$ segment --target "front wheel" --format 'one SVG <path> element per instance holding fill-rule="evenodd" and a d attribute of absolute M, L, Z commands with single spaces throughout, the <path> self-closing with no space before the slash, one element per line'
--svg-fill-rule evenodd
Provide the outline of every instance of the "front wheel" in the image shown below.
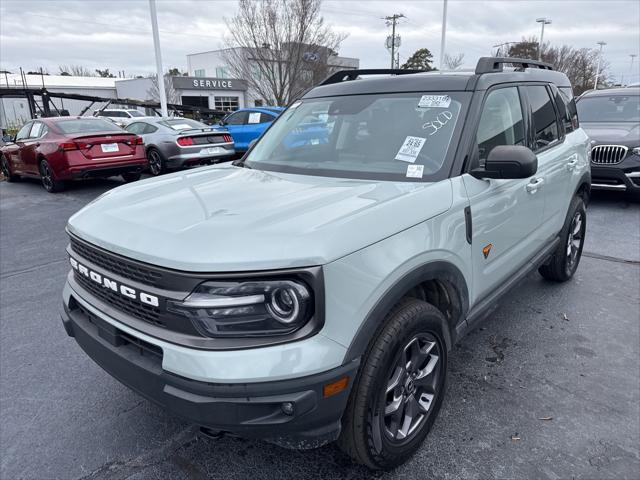
<path fill-rule="evenodd" d="M 421 300 L 409 299 L 396 307 L 389 315 L 383 328 L 369 349 L 345 411 L 339 446 L 357 462 L 374 469 L 390 469 L 402 464 L 419 448 L 432 426 L 441 406 L 445 391 L 447 368 L 447 354 L 444 333 L 446 321 L 442 313 L 433 306 Z"/>
<path fill-rule="evenodd" d="M 547 264 L 540 266 L 538 272 L 546 279 L 558 282 L 563 282 L 572 278 L 579 264 L 584 243 L 586 228 L 586 211 L 583 199 L 577 196 L 572 200 L 566 220 L 560 236 L 560 244 L 550 259 Z"/>
<path fill-rule="evenodd" d="M 14 182 L 19 181 L 20 177 L 11 173 L 8 161 L 4 155 L 2 155 L 0 162 L 0 167 L 3 174 L 7 182 Z"/>
<path fill-rule="evenodd" d="M 39 168 L 42 184 L 46 191 L 50 193 L 56 193 L 62 191 L 65 187 L 65 182 L 56 180 L 55 174 L 50 166 L 47 161 L 43 159 L 40 161 Z"/>

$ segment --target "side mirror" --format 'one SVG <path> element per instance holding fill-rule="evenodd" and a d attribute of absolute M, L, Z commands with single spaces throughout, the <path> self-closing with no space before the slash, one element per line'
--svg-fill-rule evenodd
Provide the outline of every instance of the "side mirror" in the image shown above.
<path fill-rule="evenodd" d="M 486 160 L 484 168 L 476 168 L 469 173 L 476 178 L 515 179 L 524 178 L 528 178 L 534 175 L 537 171 L 538 164 L 537 157 L 529 147 L 508 145 L 501 145 L 493 148 L 490 152 Z"/>

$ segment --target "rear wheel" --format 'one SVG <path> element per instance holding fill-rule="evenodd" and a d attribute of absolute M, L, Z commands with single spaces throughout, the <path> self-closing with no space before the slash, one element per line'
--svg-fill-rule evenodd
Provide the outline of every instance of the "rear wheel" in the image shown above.
<path fill-rule="evenodd" d="M 155 176 L 162 174 L 166 169 L 165 162 L 163 157 L 161 153 L 155 148 L 150 148 L 147 152 L 147 157 L 149 164 L 149 169 L 151 174 Z"/>
<path fill-rule="evenodd" d="M 141 172 L 128 172 L 121 175 L 126 184 L 127 183 L 138 181 L 141 177 Z"/>
<path fill-rule="evenodd" d="M 40 174 L 43 187 L 50 193 L 56 193 L 62 191 L 65 187 L 65 182 L 56 180 L 55 175 L 52 169 L 46 160 L 42 159 L 40 162 L 39 167 Z"/>
<path fill-rule="evenodd" d="M 410 299 L 396 307 L 387 318 L 386 324 L 369 349 L 350 397 L 342 422 L 343 427 L 339 442 L 340 447 L 356 461 L 374 469 L 390 469 L 402 464 L 418 449 L 428 433 L 439 411 L 444 396 L 447 370 L 447 355 L 443 332 L 447 322 L 441 312 L 431 305 L 421 300 Z"/>
<path fill-rule="evenodd" d="M 13 182 L 17 181 L 21 178 L 17 175 L 12 174 L 10 169 L 9 164 L 5 156 L 3 154 L 0 161 L 0 168 L 7 182 Z"/>
<path fill-rule="evenodd" d="M 580 197 L 574 197 L 571 203 L 568 215 L 560 237 L 561 241 L 558 247 L 547 264 L 541 266 L 538 271 L 546 279 L 559 282 L 563 282 L 569 280 L 574 274 L 579 264 L 584 243 L 586 227 L 586 211 L 583 199 Z"/>

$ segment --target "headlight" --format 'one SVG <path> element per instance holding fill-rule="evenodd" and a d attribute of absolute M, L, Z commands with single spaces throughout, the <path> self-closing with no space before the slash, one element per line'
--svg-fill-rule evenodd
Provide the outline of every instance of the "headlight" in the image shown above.
<path fill-rule="evenodd" d="M 182 315 L 190 319 L 201 334 L 210 337 L 257 337 L 289 334 L 305 325 L 312 317 L 314 313 L 313 294 L 304 282 L 296 280 L 259 280 L 257 281 L 210 281 L 200 284 L 183 302 L 169 301 L 167 307 L 169 311 Z"/>
<path fill-rule="evenodd" d="M 640 146 L 633 148 L 632 151 L 633 154 L 636 155 L 640 156 Z"/>

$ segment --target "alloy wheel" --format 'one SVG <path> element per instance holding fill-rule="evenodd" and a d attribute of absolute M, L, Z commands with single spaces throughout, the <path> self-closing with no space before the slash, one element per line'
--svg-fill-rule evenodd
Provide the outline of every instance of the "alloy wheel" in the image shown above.
<path fill-rule="evenodd" d="M 572 220 L 569 232 L 568 231 L 566 250 L 567 260 L 566 264 L 567 272 L 572 272 L 576 265 L 578 260 L 584 238 L 582 212 L 577 211 Z"/>
<path fill-rule="evenodd" d="M 152 175 L 159 175 L 162 169 L 162 162 L 160 157 L 158 153 L 154 150 L 150 150 L 148 154 L 149 166 L 150 171 Z"/>
<path fill-rule="evenodd" d="M 404 442 L 420 429 L 425 422 L 430 412 L 440 384 L 440 361 L 442 357 L 439 344 L 433 336 L 425 333 L 414 336 L 404 347 L 400 352 L 387 382 L 384 401 L 380 417 L 382 423 L 381 427 L 388 439 L 397 442 Z"/>
<path fill-rule="evenodd" d="M 44 160 L 40 165 L 40 170 L 41 178 L 43 185 L 47 191 L 53 190 L 53 180 L 52 173 L 49 166 Z"/>

